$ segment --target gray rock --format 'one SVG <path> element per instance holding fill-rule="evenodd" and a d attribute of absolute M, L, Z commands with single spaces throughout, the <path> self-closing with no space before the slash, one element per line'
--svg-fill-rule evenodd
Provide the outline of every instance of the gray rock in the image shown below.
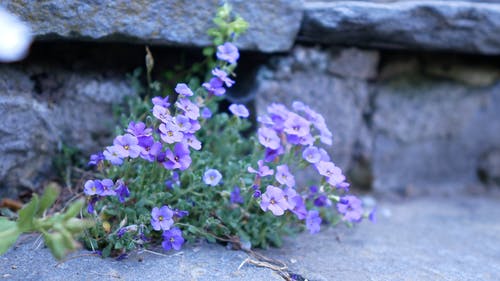
<path fill-rule="evenodd" d="M 376 57 L 375 52 L 352 49 L 346 50 L 322 50 L 315 48 L 296 47 L 290 56 L 276 59 L 270 66 L 262 68 L 258 75 L 256 87 L 256 99 L 258 114 L 264 114 L 268 105 L 274 102 L 282 103 L 289 107 L 296 100 L 303 102 L 324 116 L 333 135 L 333 145 L 327 149 L 333 157 L 333 161 L 343 169 L 347 169 L 350 164 L 355 144 L 363 126 L 362 114 L 368 102 L 369 92 L 369 87 L 366 81 L 358 79 L 360 75 L 347 66 L 349 62 L 347 55 L 355 59 L 363 57 Z M 372 59 L 364 62 L 363 66 L 369 69 L 376 69 L 377 60 Z M 331 73 L 334 68 L 335 74 Z"/>
<path fill-rule="evenodd" d="M 456 192 L 458 188 L 475 187 L 479 182 L 477 175 L 479 159 L 488 151 L 500 146 L 500 138 L 497 133 L 500 129 L 500 123 L 492 120 L 500 120 L 500 113 L 497 109 L 500 105 L 500 82 L 488 87 L 473 87 L 447 80 L 431 80 L 415 73 L 410 76 L 405 76 L 377 85 L 372 131 L 374 140 L 373 155 L 374 189 L 384 192 L 398 190 L 411 189 L 429 192 Z"/>
<path fill-rule="evenodd" d="M 55 0 L 39 2 L 35 2 L 28 0 L 7 0 L 2 2 L 3 6 L 30 24 L 37 38 L 47 40 L 73 39 L 82 40 L 147 43 L 167 45 L 200 46 L 210 45 L 210 39 L 206 34 L 207 29 L 213 26 L 212 20 L 220 1 L 215 0 L 205 1 L 182 1 L 176 0 L 162 1 L 158 0 L 136 1 L 84 1 L 80 0 L 64 1 Z M 238 40 L 238 44 L 242 49 L 270 52 L 287 51 L 292 45 L 301 23 L 302 15 L 302 4 L 300 0 L 258 1 L 233 0 L 228 2 L 234 7 L 234 12 L 241 15 L 244 19 L 250 23 L 250 29 Z"/>
<path fill-rule="evenodd" d="M 40 65 L 21 67 L 2 65 L 0 69 L 0 114 L 3 118 L 0 139 L 0 197 L 7 196 L 15 197 L 23 188 L 33 189 L 38 188 L 46 177 L 51 172 L 52 160 L 61 144 L 77 148 L 87 155 L 95 152 L 111 141 L 111 132 L 116 122 L 113 117 L 112 104 L 119 104 L 125 96 L 134 95 L 133 91 L 124 79 L 108 75 L 105 79 L 101 74 L 77 73 L 55 66 L 49 68 Z"/>
<path fill-rule="evenodd" d="M 429 50 L 448 50 L 461 52 L 485 54 L 500 54 L 500 39 L 497 35 L 500 29 L 500 5 L 496 3 L 472 3 L 464 1 L 338 1 L 306 1 L 305 6 L 304 21 L 298 38 L 304 41 L 334 44 L 388 48 L 418 49 Z"/>

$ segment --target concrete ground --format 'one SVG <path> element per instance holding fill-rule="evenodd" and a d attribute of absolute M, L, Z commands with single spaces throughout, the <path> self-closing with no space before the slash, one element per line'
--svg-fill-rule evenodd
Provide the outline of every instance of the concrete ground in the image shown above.
<path fill-rule="evenodd" d="M 500 280 L 500 196 L 455 197 L 427 197 L 395 202 L 381 200 L 378 206 L 378 218 L 376 223 L 365 222 L 352 228 L 325 229 L 317 235 L 304 234 L 288 238 L 283 248 L 258 251 L 264 255 L 283 261 L 297 277 L 312 280 Z M 58 264 L 43 247 L 37 247 L 34 236 L 23 236 L 16 247 L 0 257 L 0 279 L 7 280 L 235 280 L 283 280 L 277 273 L 270 269 L 246 263 L 238 269 L 248 256 L 245 252 L 228 250 L 222 246 L 211 244 L 191 245 L 178 252 L 161 255 L 150 253 L 135 253 L 125 260 L 103 259 L 90 256 L 84 251 L 74 254 L 74 258 Z"/>

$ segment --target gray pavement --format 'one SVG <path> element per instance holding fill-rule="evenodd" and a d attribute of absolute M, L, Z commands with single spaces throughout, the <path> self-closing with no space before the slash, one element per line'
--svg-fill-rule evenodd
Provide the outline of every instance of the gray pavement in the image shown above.
<path fill-rule="evenodd" d="M 288 238 L 283 248 L 258 251 L 265 255 L 286 262 L 291 271 L 311 280 L 500 280 L 500 196 L 467 197 L 462 196 L 450 198 L 427 197 L 401 201 L 380 201 L 378 208 L 378 219 L 376 223 L 365 222 L 352 228 L 325 229 L 315 236 L 305 233 Z M 228 250 L 222 246 L 210 244 L 191 245 L 176 253 L 167 253 L 163 256 L 151 253 L 133 254 L 129 259 L 122 261 L 85 256 L 80 256 L 58 264 L 43 247 L 36 249 L 33 236 L 25 236 L 13 250 L 0 257 L 0 279 L 5 280 L 283 280 L 278 274 L 269 269 L 247 264 L 238 269 L 241 263 L 248 257 L 246 253 Z M 75 255 L 84 255 L 89 252 L 83 251 Z"/>

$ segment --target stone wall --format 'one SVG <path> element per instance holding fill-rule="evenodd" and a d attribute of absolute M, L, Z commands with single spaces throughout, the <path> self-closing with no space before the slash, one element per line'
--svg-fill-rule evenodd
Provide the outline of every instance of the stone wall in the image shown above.
<path fill-rule="evenodd" d="M 289 105 L 296 99 L 304 101 L 325 115 L 335 136 L 331 151 L 337 164 L 347 171 L 354 186 L 373 189 L 382 193 L 450 193 L 500 184 L 500 57 L 500 42 L 496 35 L 500 32 L 500 4 L 490 1 L 250 1 L 231 0 L 234 10 L 250 22 L 249 32 L 238 41 L 243 52 L 238 74 L 239 86 L 233 89 L 233 99 L 245 100 L 254 98 L 257 111 L 262 112 L 270 102 L 279 101 Z M 62 143 L 73 143 L 87 155 L 109 143 L 113 129 L 112 104 L 120 103 L 124 97 L 136 94 L 125 75 L 143 63 L 143 44 L 152 44 L 158 48 L 162 46 L 181 46 L 185 49 L 153 50 L 159 69 L 166 69 L 173 61 L 162 54 L 169 53 L 175 57 L 186 51 L 200 53 L 199 48 L 210 43 L 204 32 L 210 25 L 217 1 L 135 1 L 131 7 L 119 0 L 107 5 L 76 0 L 64 1 L 53 0 L 34 3 L 30 1 L 3 1 L 1 5 L 32 25 L 37 42 L 28 59 L 20 63 L 0 66 L 0 115 L 3 121 L 0 130 L 0 196 L 16 196 L 22 188 L 37 189 L 50 174 L 52 159 Z M 40 41 L 45 47 L 37 52 Z"/>

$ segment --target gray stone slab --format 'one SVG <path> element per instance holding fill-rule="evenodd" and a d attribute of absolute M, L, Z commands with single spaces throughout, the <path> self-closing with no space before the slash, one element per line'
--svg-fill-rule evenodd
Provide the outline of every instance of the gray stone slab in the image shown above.
<path fill-rule="evenodd" d="M 1 4 L 9 10 L 30 24 L 34 34 L 38 39 L 53 40 L 67 39 L 141 43 L 168 45 L 198 46 L 205 46 L 210 45 L 210 39 L 206 33 L 208 28 L 213 27 L 212 21 L 220 1 L 216 0 L 204 1 L 158 0 L 136 1 L 121 0 L 117 1 L 95 1 L 73 0 L 69 1 L 53 0 L 48 1 L 14 0 L 4 0 Z M 292 46 L 301 23 L 302 15 L 302 2 L 297 0 L 256 1 L 232 0 L 227 2 L 233 5 L 235 13 L 239 14 L 250 23 L 249 30 L 237 41 L 237 45 L 243 49 L 270 52 L 286 51 Z"/>
<path fill-rule="evenodd" d="M 500 30 L 500 4 L 496 1 L 481 2 L 461 1 L 306 1 L 305 6 L 304 20 L 299 35 L 299 40 L 333 44 L 405 49 L 443 50 L 472 53 L 487 54 L 500 54 L 500 38 L 496 35 Z"/>

